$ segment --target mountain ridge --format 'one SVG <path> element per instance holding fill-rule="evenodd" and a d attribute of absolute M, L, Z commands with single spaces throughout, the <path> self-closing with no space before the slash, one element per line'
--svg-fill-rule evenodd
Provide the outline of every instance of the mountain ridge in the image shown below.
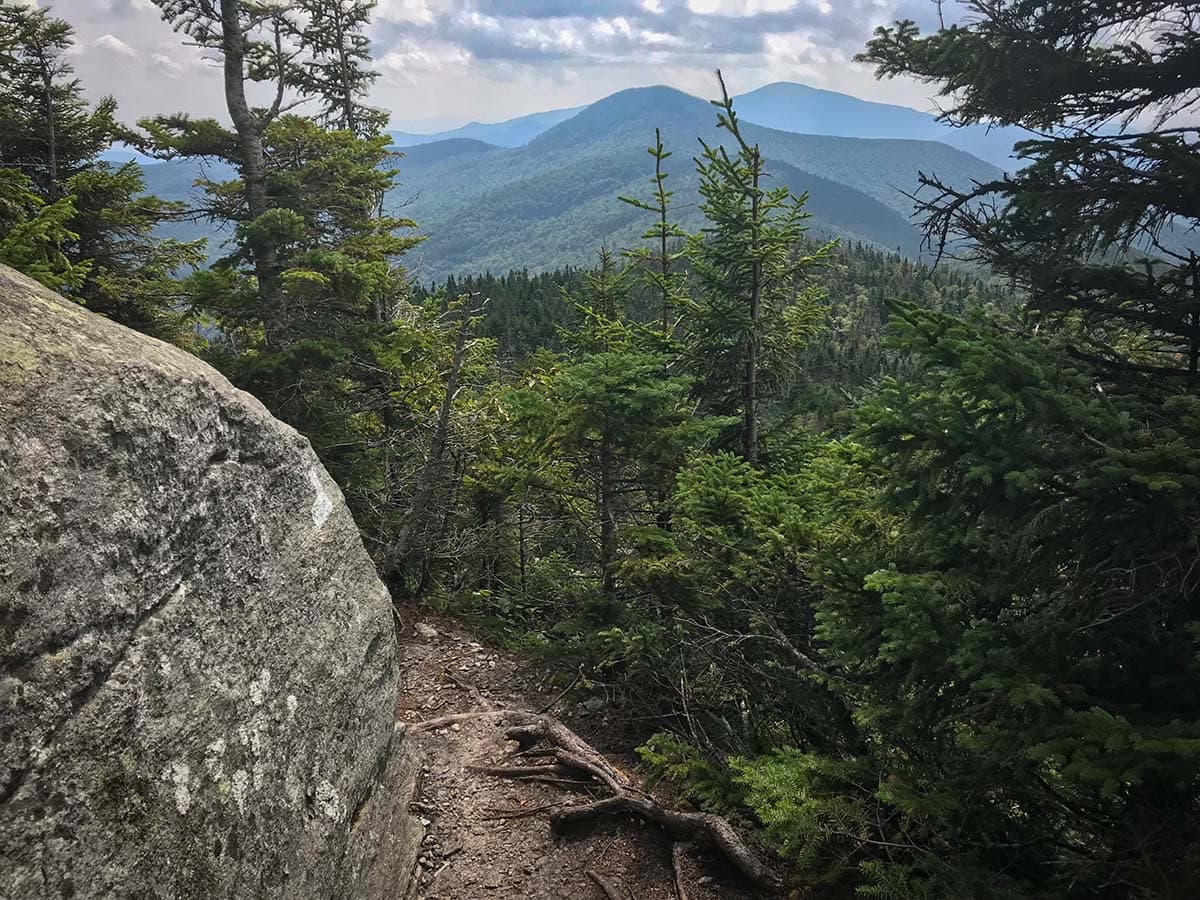
<path fill-rule="evenodd" d="M 616 249 L 636 245 L 647 224 L 644 214 L 618 201 L 619 196 L 649 196 L 653 164 L 646 151 L 658 129 L 671 156 L 667 163 L 679 225 L 692 231 L 702 226 L 694 159 L 701 151 L 700 141 L 728 144 L 728 134 L 716 126 L 716 111 L 709 102 L 661 84 L 617 92 L 551 126 L 521 147 L 507 147 L 461 136 L 403 148 L 397 164 L 400 182 L 387 196 L 386 207 L 418 222 L 427 240 L 405 257 L 405 263 L 421 281 L 442 280 L 448 275 L 526 268 L 535 271 L 590 264 L 601 245 Z M 948 144 L 925 140 L 845 137 L 791 133 L 745 121 L 742 128 L 748 140 L 761 144 L 772 183 L 810 194 L 811 225 L 818 236 L 841 237 L 914 258 L 921 256 L 920 234 L 910 220 L 918 170 L 931 171 L 957 185 L 998 177 L 1000 170 Z M 173 162 L 146 167 L 147 189 L 167 199 L 185 199 L 198 170 Z M 179 238 L 203 236 L 199 227 L 172 233 Z"/>
<path fill-rule="evenodd" d="M 574 107 L 537 112 L 493 123 L 486 123 L 473 121 L 459 127 L 431 133 L 416 133 L 397 130 L 388 132 L 395 146 L 404 148 L 453 139 L 474 139 L 499 146 L 510 147 L 522 146 L 549 128 L 581 111 L 585 107 Z"/>
<path fill-rule="evenodd" d="M 1013 143 L 1031 136 L 1021 128 L 980 125 L 953 127 L 939 120 L 935 114 L 905 106 L 866 100 L 850 94 L 795 82 L 776 81 L 734 97 L 739 116 L 745 123 L 801 134 L 868 139 L 900 139 L 934 141 L 967 152 L 1002 169 L 1012 170 L 1019 163 L 1012 155 Z M 665 90 L 683 92 L 665 85 L 649 85 L 622 90 L 583 106 L 537 112 L 494 123 L 471 122 L 457 128 L 424 134 L 399 131 L 389 132 L 399 148 L 459 138 L 470 138 L 505 147 L 514 148 L 527 145 L 556 126 L 589 111 L 614 96 L 630 91 Z M 708 100 L 685 93 L 699 103 L 708 104 Z"/>
<path fill-rule="evenodd" d="M 727 134 L 717 128 L 715 111 L 710 103 L 664 85 L 618 91 L 547 130 L 522 148 L 499 148 L 439 159 L 439 144 L 426 145 L 420 157 L 409 157 L 401 167 L 405 213 L 420 222 L 429 239 L 412 253 L 409 262 L 422 279 L 439 280 L 447 275 L 526 268 L 540 270 L 590 263 L 601 245 L 617 248 L 635 245 L 646 225 L 644 215 L 617 200 L 618 195 L 647 195 L 653 166 L 646 152 L 657 127 L 672 155 L 667 165 L 681 225 L 690 229 L 701 227 L 693 156 L 701 151 L 697 137 L 711 143 L 727 141 Z M 761 144 L 775 184 L 785 184 L 797 193 L 809 191 L 813 230 L 821 236 L 840 236 L 919 258 L 921 237 L 908 218 L 913 204 L 906 194 L 917 188 L 917 169 L 928 166 L 959 183 L 998 176 L 999 170 L 957 149 L 932 141 L 847 138 L 787 133 L 746 122 L 746 137 Z"/>

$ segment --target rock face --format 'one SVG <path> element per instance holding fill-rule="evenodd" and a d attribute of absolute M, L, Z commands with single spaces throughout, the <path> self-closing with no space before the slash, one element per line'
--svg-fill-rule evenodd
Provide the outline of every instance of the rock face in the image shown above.
<path fill-rule="evenodd" d="M 304 440 L 197 358 L 104 320 L 0 266 L 0 895 L 9 898 L 403 898 L 417 844 L 407 807 L 413 783 L 402 732 L 393 730 L 399 678 L 390 604 L 338 491 Z"/>

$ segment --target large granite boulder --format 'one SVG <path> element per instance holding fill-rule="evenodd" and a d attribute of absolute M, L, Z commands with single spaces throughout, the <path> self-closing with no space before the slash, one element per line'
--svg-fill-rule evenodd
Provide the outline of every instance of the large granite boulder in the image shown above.
<path fill-rule="evenodd" d="M 394 730 L 398 672 L 390 599 L 376 575 L 338 490 L 305 440 L 197 358 L 100 318 L 0 266 L 0 896 L 7 898 L 368 898 L 405 896 L 416 844 L 407 808 L 413 784 L 402 733 Z"/>

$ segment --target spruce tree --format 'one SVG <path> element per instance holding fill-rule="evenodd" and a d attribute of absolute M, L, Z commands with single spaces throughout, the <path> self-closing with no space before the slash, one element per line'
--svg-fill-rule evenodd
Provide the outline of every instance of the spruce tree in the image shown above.
<path fill-rule="evenodd" d="M 1198 40 L 1193 11 L 1174 3 L 969 2 L 972 19 L 923 38 L 910 21 L 880 30 L 865 55 L 885 74 L 915 74 L 941 86 L 951 121 L 1024 124 L 1042 133 L 1017 149 L 1029 165 L 1007 178 L 963 192 L 930 177 L 929 232 L 936 245 L 976 256 L 1028 290 L 1031 316 L 953 315 L 900 300 L 891 305 L 895 349 L 913 362 L 858 410 L 854 439 L 841 447 L 849 472 L 805 488 L 823 500 L 817 543 L 808 556 L 815 586 L 815 637 L 831 683 L 854 716 L 844 745 L 817 753 L 803 740 L 737 766 L 750 803 L 780 846 L 811 871 L 839 880 L 854 859 L 852 882 L 863 893 L 899 897 L 1188 897 L 1200 879 L 1200 706 L 1197 702 L 1196 547 L 1200 478 L 1192 332 L 1192 255 L 1187 234 L 1167 227 L 1196 221 L 1190 189 L 1197 160 L 1195 127 L 1152 117 L 1178 110 L 1196 97 Z"/>
<path fill-rule="evenodd" d="M 819 298 L 807 280 L 827 248 L 807 252 L 803 243 L 806 195 L 795 196 L 787 187 L 768 188 L 766 162 L 758 146 L 746 141 L 724 80 L 717 72 L 722 98 L 711 102 L 718 108 L 718 125 L 732 137 L 735 151 L 702 142 L 702 154 L 696 161 L 706 225 L 688 242 L 687 259 L 699 283 L 699 297 L 689 310 L 690 350 L 696 370 L 701 373 L 697 391 L 711 411 L 724 415 L 737 409 L 741 414 L 740 443 L 742 456 L 753 464 L 759 461 L 762 399 L 785 378 L 799 343 L 817 329 L 822 315 Z"/>
<path fill-rule="evenodd" d="M 326 3 L 265 4 L 227 0 L 159 0 L 165 17 L 223 63 L 226 103 L 234 128 L 177 114 L 144 120 L 149 145 L 165 156 L 221 161 L 237 175 L 230 180 L 200 179 L 203 192 L 193 212 L 233 233 L 224 255 L 188 282 L 189 303 L 219 326 L 205 353 L 239 385 L 260 397 L 272 412 L 305 434 L 341 486 L 366 533 L 366 541 L 386 568 L 412 496 L 411 472 L 396 458 L 426 444 L 412 420 L 427 421 L 429 392 L 441 384 L 434 364 L 412 371 L 412 346 L 440 346 L 421 311 L 414 309 L 399 258 L 421 238 L 408 233 L 415 223 L 383 213 L 383 200 L 396 175 L 389 137 L 378 132 L 383 119 L 360 104 L 372 77 L 364 35 L 370 4 L 341 3 L 341 17 Z M 253 109 L 247 100 L 255 86 L 271 85 L 270 106 Z M 324 65 L 344 52 L 346 65 L 327 70 Z M 307 103 L 314 117 L 292 112 Z"/>
<path fill-rule="evenodd" d="M 267 345 L 278 350 L 288 345 L 287 314 L 280 248 L 294 241 L 301 224 L 282 210 L 273 193 L 266 153 L 267 131 L 280 117 L 308 97 L 294 95 L 306 80 L 304 63 L 311 58 L 299 41 L 303 28 L 298 8 L 292 4 L 267 4 L 241 0 L 154 0 L 164 19 L 206 53 L 213 54 L 222 67 L 226 110 L 234 127 L 232 134 L 213 120 L 192 121 L 187 115 L 163 116 L 144 122 L 160 152 L 187 157 L 220 158 L 232 164 L 240 174 L 239 203 L 225 206 L 226 218 L 237 224 L 242 252 L 253 266 L 259 310 Z M 255 108 L 250 101 L 252 87 L 266 86 L 272 95 L 269 107 Z"/>
<path fill-rule="evenodd" d="M 301 92 L 321 98 L 321 109 L 317 117 L 324 125 L 364 136 L 376 134 L 387 124 L 387 112 L 367 105 L 363 102 L 370 87 L 379 74 L 371 68 L 370 42 L 365 33 L 377 4 L 376 0 L 303 0 L 298 4 L 307 19 L 299 35 L 299 42 L 309 56 L 296 74 Z"/>
<path fill-rule="evenodd" d="M 647 150 L 655 161 L 655 173 L 652 179 L 652 199 L 648 201 L 633 197 L 619 197 L 621 201 L 637 209 L 652 213 L 655 219 L 642 236 L 647 245 L 625 251 L 625 255 L 638 265 L 648 288 L 657 301 L 660 329 L 664 336 L 669 336 L 672 329 L 672 314 L 686 288 L 686 274 L 680 271 L 677 262 L 683 254 L 677 247 L 687 235 L 672 218 L 671 201 L 675 193 L 667 188 L 669 174 L 664 169 L 664 163 L 673 155 L 664 148 L 660 129 L 655 129 L 655 145 Z"/>
<path fill-rule="evenodd" d="M 677 469 L 686 451 L 702 443 L 713 424 L 694 416 L 688 396 L 691 378 L 670 370 L 672 357 L 662 349 L 660 334 L 628 320 L 629 275 L 616 269 L 610 253 L 602 252 L 598 270 L 585 276 L 581 295 L 573 299 L 584 317 L 579 328 L 563 336 L 567 348 L 562 355 L 542 354 L 524 389 L 510 393 L 509 404 L 524 446 L 531 490 L 572 496 L 586 509 L 595 549 L 591 559 L 601 595 L 611 615 L 620 590 L 619 562 L 623 528 L 634 525 L 653 526 L 647 512 L 662 468 Z"/>
<path fill-rule="evenodd" d="M 1032 136 L 1015 148 L 1024 166 L 1005 178 L 967 188 L 948 184 L 933 173 L 923 177 L 922 205 L 930 244 L 988 264 L 1026 291 L 1033 310 L 1076 335 L 1075 354 L 1125 372 L 1200 380 L 1200 273 L 1195 236 L 1200 220 L 1200 129 L 1187 117 L 1200 87 L 1200 32 L 1192 6 L 1159 0 L 1058 0 L 1037 4 L 1024 0 L 970 0 L 970 22 L 923 36 L 910 20 L 880 29 L 861 58 L 876 65 L 880 76 L 911 75 L 936 85 L 947 102 L 943 118 L 952 124 L 992 123 L 1025 126 Z"/>
<path fill-rule="evenodd" d="M 10 168 L 0 168 L 0 263 L 13 267 L 52 289 L 63 292 L 78 288 L 87 276 L 89 267 L 86 263 L 73 263 L 65 251 L 66 247 L 77 238 L 77 234 L 69 229 L 75 214 L 72 198 L 62 198 L 49 205 L 34 191 L 32 181 L 20 172 Z"/>
<path fill-rule="evenodd" d="M 19 194 L 22 179 L 29 189 L 10 209 L 24 208 L 27 215 L 18 217 L 25 238 L 10 232 L 6 240 L 11 245 L 36 233 L 43 244 L 50 238 L 60 259 L 50 267 L 60 273 L 47 281 L 93 310 L 146 333 L 173 340 L 186 339 L 181 324 L 181 298 L 175 276 L 178 271 L 201 261 L 202 245 L 157 239 L 156 228 L 182 213 L 181 206 L 145 195 L 141 170 L 134 162 L 115 167 L 99 160 L 97 155 L 131 134 L 116 121 L 116 105 L 109 97 L 89 106 L 67 59 L 75 38 L 69 24 L 40 9 L 6 4 L 0 6 L 0 127 L 0 167 L 12 171 L 6 183 Z M 20 268 L 33 266 L 10 249 L 5 256 Z M 34 253 L 43 266 L 29 272 L 46 280 L 45 253 Z M 53 219 L 54 228 L 42 228 Z"/>

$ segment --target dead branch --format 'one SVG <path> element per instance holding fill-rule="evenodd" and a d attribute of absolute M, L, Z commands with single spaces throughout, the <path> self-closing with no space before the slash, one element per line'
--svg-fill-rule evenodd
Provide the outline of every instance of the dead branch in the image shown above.
<path fill-rule="evenodd" d="M 575 769 L 556 764 L 557 765 L 491 767 L 479 766 L 471 766 L 465 767 L 470 771 L 509 779 L 515 781 L 531 782 L 580 788 L 588 788 L 594 785 L 592 781 L 578 778 L 579 772 Z"/>
<path fill-rule="evenodd" d="M 494 709 L 492 710 L 479 710 L 471 712 L 452 714 L 411 724 L 408 729 L 408 733 L 419 733 L 434 730 L 454 724 L 482 718 L 498 718 L 502 719 L 513 714 L 513 710 Z"/>
<path fill-rule="evenodd" d="M 582 675 L 582 669 L 580 669 L 568 685 L 558 694 L 546 704 L 538 710 L 539 715 L 547 713 L 571 691 L 578 683 L 581 679 Z"/>
<path fill-rule="evenodd" d="M 536 807 L 507 809 L 503 808 L 487 808 L 488 816 L 483 817 L 483 821 L 509 820 L 529 817 L 546 811 L 558 809 L 562 804 L 547 804 Z"/>
<path fill-rule="evenodd" d="M 573 769 L 555 763 L 554 765 L 525 766 L 505 766 L 495 767 L 474 765 L 466 767 L 469 771 L 500 777 L 513 778 L 533 776 L 563 776 L 573 774 Z"/>
<path fill-rule="evenodd" d="M 623 895 L 611 880 L 595 871 L 596 870 L 587 869 L 586 874 L 603 892 L 609 900 L 625 900 Z"/>

